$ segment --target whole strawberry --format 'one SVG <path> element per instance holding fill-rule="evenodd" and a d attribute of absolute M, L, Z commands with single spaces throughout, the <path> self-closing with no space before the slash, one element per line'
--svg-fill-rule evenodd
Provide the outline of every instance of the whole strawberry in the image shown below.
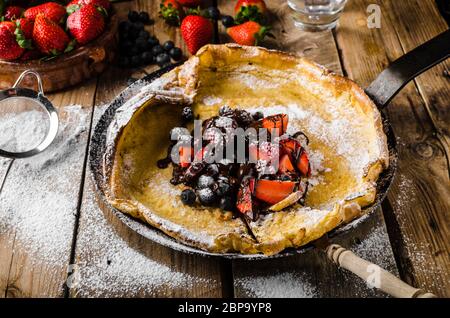
<path fill-rule="evenodd" d="M 177 0 L 180 5 L 187 7 L 196 7 L 201 5 L 202 1 L 200 0 Z"/>
<path fill-rule="evenodd" d="M 99 11 L 96 6 L 92 4 L 88 4 L 83 6 L 77 11 L 69 16 L 67 20 L 67 27 L 72 36 L 75 38 L 78 43 L 82 44 L 86 44 L 99 36 L 104 30 L 105 26 L 105 22 L 103 16 Z"/>
<path fill-rule="evenodd" d="M 240 25 L 235 26 L 227 29 L 227 34 L 237 43 L 241 45 L 246 45 L 250 46 L 257 45 L 261 42 L 268 33 L 268 28 L 260 25 L 256 22 L 252 21 L 248 21 Z"/>
<path fill-rule="evenodd" d="M 181 20 L 184 14 L 184 12 L 180 4 L 175 0 L 162 0 L 161 4 L 160 5 L 160 15 L 168 24 L 179 26 L 181 22 Z"/>
<path fill-rule="evenodd" d="M 61 5 L 54 2 L 48 2 L 43 4 L 29 8 L 24 13 L 25 17 L 32 20 L 36 19 L 38 14 L 43 14 L 46 18 L 51 20 L 57 23 L 62 23 L 66 14 L 66 8 Z"/>
<path fill-rule="evenodd" d="M 15 21 L 18 28 L 22 31 L 23 34 L 26 39 L 32 39 L 33 34 L 34 22 L 35 21 L 25 18 L 21 18 Z"/>
<path fill-rule="evenodd" d="M 234 9 L 235 15 L 235 19 L 238 24 L 248 21 L 253 21 L 257 22 L 261 24 L 265 24 L 266 19 L 265 15 L 267 11 L 266 3 L 262 0 L 239 0 L 236 4 Z"/>
<path fill-rule="evenodd" d="M 25 10 L 21 7 L 15 6 L 7 6 L 4 12 L 4 17 L 6 21 L 12 21 L 17 19 L 21 17 L 24 11 Z"/>
<path fill-rule="evenodd" d="M 33 31 L 33 39 L 36 46 L 39 51 L 45 54 L 52 55 L 57 55 L 63 53 L 66 49 L 70 41 L 69 37 L 61 27 L 57 23 L 42 14 L 36 15 Z"/>
<path fill-rule="evenodd" d="M 28 49 L 32 49 L 33 47 L 32 42 L 34 25 L 34 21 L 26 18 L 22 18 L 15 21 L 17 27 L 15 31 L 16 39 L 19 45 L 23 48 Z"/>
<path fill-rule="evenodd" d="M 20 47 L 16 40 L 16 35 L 14 34 L 15 28 L 14 23 L 10 22 L 0 22 L 0 59 L 9 61 L 18 59 L 22 55 L 25 50 L 24 48 Z"/>
<path fill-rule="evenodd" d="M 81 7 L 85 5 L 91 4 L 102 8 L 107 11 L 109 10 L 111 6 L 109 0 L 73 0 L 67 5 L 67 9 L 66 11 L 70 14 L 76 11 Z"/>
<path fill-rule="evenodd" d="M 203 46 L 207 44 L 212 40 L 213 34 L 213 26 L 211 22 L 207 19 L 201 16 L 194 15 L 190 15 L 183 19 L 181 26 L 181 33 L 190 53 L 194 54 Z"/>

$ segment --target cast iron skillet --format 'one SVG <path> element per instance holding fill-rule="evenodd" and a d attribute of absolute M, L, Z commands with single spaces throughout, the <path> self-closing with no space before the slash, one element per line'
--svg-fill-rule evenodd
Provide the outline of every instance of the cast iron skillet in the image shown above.
<path fill-rule="evenodd" d="M 143 84 L 151 82 L 180 64 L 176 64 L 150 74 L 125 89 L 110 105 L 101 117 L 96 126 L 91 141 L 89 163 L 98 198 L 126 225 L 141 235 L 164 246 L 187 253 L 205 256 L 216 256 L 233 259 L 241 259 L 254 260 L 281 257 L 302 253 L 313 246 L 309 245 L 295 249 L 288 249 L 278 254 L 271 256 L 259 255 L 249 255 L 234 253 L 221 254 L 208 252 L 182 244 L 161 231 L 128 216 L 109 205 L 105 198 L 103 190 L 103 158 L 106 148 L 106 132 L 115 115 L 115 111 L 125 103 L 137 90 Z M 412 79 L 428 69 L 449 57 L 450 53 L 450 29 L 408 53 L 394 62 L 378 76 L 375 80 L 365 91 L 374 102 L 381 111 L 399 91 Z M 377 183 L 377 193 L 375 202 L 364 210 L 365 216 L 328 233 L 328 237 L 338 236 L 354 227 L 366 222 L 373 213 L 380 205 L 385 197 L 392 182 L 397 166 L 397 160 L 396 141 L 392 129 L 386 116 L 382 112 L 384 130 L 386 134 L 390 155 L 390 167 L 382 173 Z"/>

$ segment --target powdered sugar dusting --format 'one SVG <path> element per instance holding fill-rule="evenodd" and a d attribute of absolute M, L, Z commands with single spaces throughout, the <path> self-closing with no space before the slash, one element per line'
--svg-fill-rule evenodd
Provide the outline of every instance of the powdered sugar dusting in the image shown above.
<path fill-rule="evenodd" d="M 208 285 L 214 283 L 212 280 L 191 275 L 171 268 L 169 264 L 163 264 L 148 257 L 132 247 L 121 237 L 117 233 L 96 204 L 94 195 L 88 186 L 82 209 L 81 222 L 83 227 L 78 240 L 77 259 L 81 260 L 76 267 L 76 283 L 75 288 L 77 296 L 99 296 L 103 297 L 142 293 L 148 295 L 157 293 L 166 288 L 171 289 L 178 288 L 189 289 L 198 284 Z"/>
<path fill-rule="evenodd" d="M 317 292 L 316 287 L 309 282 L 306 274 L 298 272 L 284 272 L 265 276 L 247 277 L 237 278 L 235 281 L 236 287 L 242 289 L 249 297 L 268 298 L 311 298 L 315 297 Z"/>
<path fill-rule="evenodd" d="M 219 104 L 223 101 L 222 98 L 214 96 L 205 96 L 202 101 L 205 105 L 209 106 L 213 106 L 214 105 Z"/>
<path fill-rule="evenodd" d="M 9 173 L 0 197 L 0 232 L 10 232 L 15 234 L 9 238 L 15 240 L 15 244 L 23 247 L 35 260 L 58 268 L 69 256 L 78 197 L 80 177 L 85 150 L 85 143 L 83 137 L 87 132 L 87 126 L 89 122 L 89 110 L 78 106 L 68 106 L 61 109 L 60 114 L 62 119 L 59 132 L 53 144 L 44 152 L 34 157 L 15 161 Z M 28 126 L 33 127 L 42 119 L 41 114 L 29 113 L 21 115 L 28 119 L 22 122 L 21 130 L 26 130 Z M 0 131 L 2 137 L 4 131 Z"/>

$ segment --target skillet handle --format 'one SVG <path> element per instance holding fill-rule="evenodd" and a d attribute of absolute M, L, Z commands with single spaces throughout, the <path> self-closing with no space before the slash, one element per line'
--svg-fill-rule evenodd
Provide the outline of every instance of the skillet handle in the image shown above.
<path fill-rule="evenodd" d="M 369 86 L 365 91 L 380 109 L 384 108 L 397 93 L 410 81 L 430 68 L 443 61 L 450 56 L 450 29 L 439 35 L 409 52 L 395 61 L 378 76 Z"/>
<path fill-rule="evenodd" d="M 330 244 L 325 250 L 327 257 L 340 267 L 344 268 L 350 271 L 366 281 L 371 286 L 375 287 L 396 298 L 435 298 L 435 295 L 413 287 L 407 284 L 392 274 L 376 265 L 369 262 L 357 256 L 352 252 L 344 248 L 337 244 Z"/>

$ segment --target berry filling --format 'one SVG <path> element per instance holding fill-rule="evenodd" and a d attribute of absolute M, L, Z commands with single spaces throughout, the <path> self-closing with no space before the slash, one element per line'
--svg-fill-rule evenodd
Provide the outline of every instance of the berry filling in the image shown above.
<path fill-rule="evenodd" d="M 183 184 L 187 187 L 181 193 L 181 201 L 187 205 L 215 206 L 225 211 L 231 211 L 237 215 L 242 215 L 251 220 L 256 220 L 261 214 L 278 212 L 294 204 L 303 204 L 308 187 L 307 178 L 312 174 L 307 152 L 304 146 L 309 140 L 301 131 L 291 135 L 287 134 L 287 130 L 289 119 L 287 114 L 280 114 L 264 117 L 261 112 L 252 114 L 244 110 L 221 107 L 219 114 L 202 122 L 200 134 L 202 138 L 197 140 L 195 130 L 190 132 L 186 127 L 174 127 L 171 132 L 171 142 L 167 157 L 158 161 L 158 167 L 164 169 L 171 163 L 173 167 L 172 184 Z M 182 123 L 187 124 L 195 118 L 191 108 L 185 107 L 182 113 Z"/>

